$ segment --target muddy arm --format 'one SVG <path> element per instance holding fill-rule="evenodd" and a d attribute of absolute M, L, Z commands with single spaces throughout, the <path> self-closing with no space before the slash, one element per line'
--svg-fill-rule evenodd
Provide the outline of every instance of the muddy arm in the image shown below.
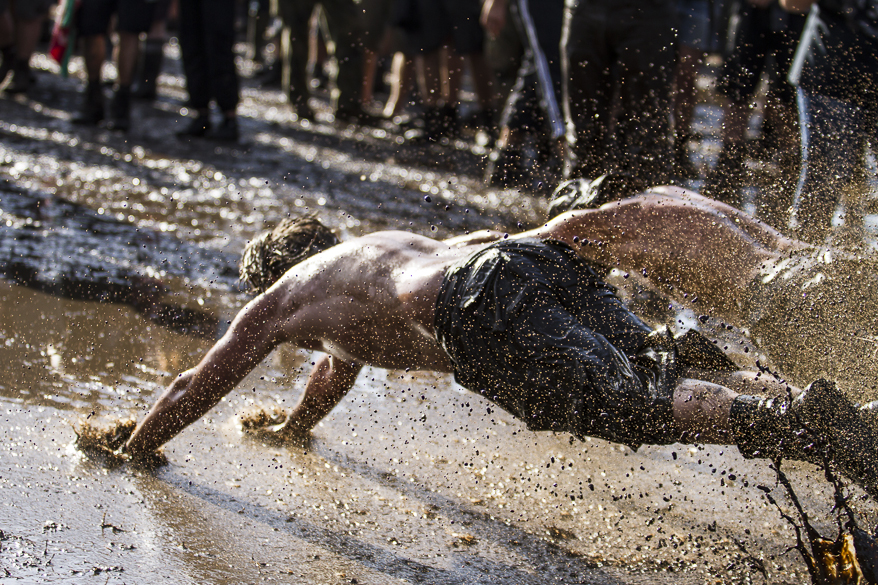
<path fill-rule="evenodd" d="M 324 355 L 316 364 L 310 375 L 304 394 L 279 432 L 290 437 L 298 437 L 306 434 L 336 406 L 352 387 L 358 375 L 362 368 L 361 364 L 345 361 L 330 355 Z"/>
<path fill-rule="evenodd" d="M 164 444 L 191 423 L 197 420 L 212 408 L 270 353 L 278 345 L 287 339 L 278 328 L 270 304 L 262 298 L 250 303 L 236 318 L 228 331 L 206 355 L 196 367 L 180 375 L 169 386 L 134 432 L 124 447 L 124 451 L 130 454 L 149 453 Z"/>

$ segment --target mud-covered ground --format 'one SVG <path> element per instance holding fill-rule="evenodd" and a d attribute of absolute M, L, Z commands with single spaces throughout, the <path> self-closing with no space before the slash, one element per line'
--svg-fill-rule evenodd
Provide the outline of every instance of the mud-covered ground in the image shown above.
<path fill-rule="evenodd" d="M 38 84 L 28 96 L 0 98 L 0 394 L 0 583 L 425 583 L 429 584 L 658 583 L 803 583 L 806 568 L 794 551 L 793 532 L 757 486 L 770 487 L 782 506 L 789 506 L 766 463 L 742 460 L 734 447 L 643 447 L 638 451 L 597 440 L 573 443 L 567 435 L 535 434 L 481 398 L 460 388 L 448 376 L 367 368 L 348 397 L 316 430 L 309 445 L 279 447 L 254 440 L 238 430 L 237 415 L 255 406 L 291 406 L 303 387 L 313 356 L 282 347 L 206 417 L 181 433 L 164 449 L 170 464 L 155 471 L 105 467 L 73 448 L 77 424 L 143 414 L 174 375 L 195 364 L 247 299 L 235 280 L 237 256 L 248 239 L 288 214 L 318 211 L 344 238 L 379 229 L 401 229 L 439 236 L 488 227 L 514 232 L 543 220 L 544 201 L 526 194 L 482 189 L 479 173 L 484 152 L 471 137 L 439 146 L 407 143 L 393 127 L 363 128 L 294 120 L 277 91 L 261 91 L 245 76 L 241 115 L 242 141 L 236 145 L 174 139 L 184 92 L 173 45 L 157 103 L 136 103 L 133 128 L 127 135 L 72 125 L 82 62 L 73 62 L 73 79 L 60 79 L 47 59 L 38 55 Z M 817 469 L 802 464 L 789 471 L 804 504 L 826 536 L 835 536 L 829 489 Z M 716 106 L 698 109 L 707 153 L 715 152 L 718 121 Z M 661 300 L 637 296 L 640 306 L 667 311 Z M 756 348 L 738 344 L 740 357 L 753 361 Z M 871 503 L 855 502 L 860 511 L 873 520 Z M 711 322 L 714 336 L 725 329 Z"/>

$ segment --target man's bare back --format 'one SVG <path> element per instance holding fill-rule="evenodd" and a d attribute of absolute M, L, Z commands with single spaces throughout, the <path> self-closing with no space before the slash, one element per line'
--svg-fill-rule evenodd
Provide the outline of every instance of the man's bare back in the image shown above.
<path fill-rule="evenodd" d="M 443 276 L 450 265 L 482 246 L 474 245 L 450 246 L 446 243 L 406 232 L 377 232 L 338 245 L 301 263 L 291 270 L 260 298 L 247 307 L 246 312 L 274 315 L 285 341 L 307 349 L 318 350 L 348 361 L 388 368 L 427 369 L 448 372 L 451 368 L 448 358 L 437 344 L 433 331 L 435 304 Z"/>

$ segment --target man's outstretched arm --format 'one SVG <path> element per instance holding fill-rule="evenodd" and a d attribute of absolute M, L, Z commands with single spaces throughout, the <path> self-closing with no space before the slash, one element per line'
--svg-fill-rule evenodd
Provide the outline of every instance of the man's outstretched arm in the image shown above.
<path fill-rule="evenodd" d="M 151 452 L 167 442 L 188 425 L 197 420 L 212 408 L 270 353 L 274 348 L 285 340 L 275 315 L 272 303 L 263 296 L 253 301 L 238 314 L 227 333 L 217 342 L 196 367 L 183 373 L 172 382 L 138 426 L 123 449 L 131 455 Z"/>
<path fill-rule="evenodd" d="M 300 437 L 306 434 L 336 406 L 352 387 L 363 365 L 353 362 L 347 362 L 328 354 L 318 360 L 310 375 L 304 394 L 284 424 L 277 432 L 282 435 L 293 438 Z"/>

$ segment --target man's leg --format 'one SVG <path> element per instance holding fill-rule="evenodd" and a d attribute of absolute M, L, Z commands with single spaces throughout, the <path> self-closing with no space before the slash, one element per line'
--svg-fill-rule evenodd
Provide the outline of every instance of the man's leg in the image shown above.
<path fill-rule="evenodd" d="M 613 23 L 605 2 L 580 2 L 574 10 L 565 12 L 561 45 L 563 79 L 563 96 L 562 105 L 567 126 L 574 128 L 573 136 L 568 136 L 576 159 L 576 168 L 570 171 L 570 176 L 593 179 L 607 172 L 617 170 L 618 154 L 609 140 L 611 119 L 611 102 L 613 91 L 613 65 L 616 57 L 608 51 L 608 30 Z"/>
<path fill-rule="evenodd" d="M 211 9 L 208 3 L 198 0 L 182 0 L 179 6 L 180 21 L 179 26 L 179 37 L 183 67 L 186 79 L 188 98 L 187 104 L 191 120 L 177 132 L 177 136 L 184 139 L 205 136 L 212 128 L 210 120 L 210 71 L 207 40 L 205 36 L 205 10 Z"/>
<path fill-rule="evenodd" d="M 625 171 L 644 180 L 651 185 L 667 184 L 671 178 L 672 158 L 670 123 L 672 78 L 676 57 L 674 49 L 676 38 L 675 24 L 676 16 L 675 2 L 636 3 L 638 7 L 615 9 L 616 16 L 621 22 L 618 35 L 613 40 L 613 50 L 616 55 L 619 78 L 616 84 L 619 94 L 620 110 L 614 131 L 615 140 L 622 153 L 622 166 Z"/>
<path fill-rule="evenodd" d="M 746 458 L 785 458 L 809 462 L 821 465 L 830 460 L 846 477 L 858 484 L 874 497 L 878 497 L 878 440 L 870 424 L 857 408 L 833 383 L 819 379 L 804 390 L 783 384 L 764 374 L 738 373 L 725 376 L 726 383 L 746 392 L 741 394 L 726 386 L 690 378 L 680 379 L 674 395 L 674 420 L 684 442 L 735 444 Z"/>
<path fill-rule="evenodd" d="M 73 123 L 85 125 L 96 125 L 104 119 L 104 100 L 103 89 L 101 85 L 101 70 L 106 56 L 105 35 L 101 34 L 87 36 L 83 40 L 85 61 L 87 76 L 87 84 L 83 100 L 79 112 L 73 119 Z"/>
<path fill-rule="evenodd" d="M 738 302 L 749 298 L 749 288 L 762 266 L 803 245 L 787 238 L 742 212 L 728 206 L 674 187 L 653 189 L 650 194 L 625 199 L 594 210 L 575 211 L 559 215 L 545 226 L 527 234 L 535 237 L 559 239 L 570 244 L 589 261 L 631 272 L 644 273 L 657 288 L 681 300 L 697 297 L 698 310 L 741 325 L 750 311 Z"/>
<path fill-rule="evenodd" d="M 15 34 L 16 54 L 14 59 L 12 77 L 9 83 L 3 90 L 7 93 L 23 93 L 29 89 L 33 80 L 33 73 L 30 68 L 30 61 L 41 35 L 43 22 L 46 15 L 39 6 L 35 6 L 28 10 L 20 10 L 28 16 L 24 18 L 17 16 L 15 20 Z M 3 76 L 0 76 L 0 84 L 3 80 Z M 21 3 L 25 0 L 17 0 Z"/>
<path fill-rule="evenodd" d="M 857 175 L 856 170 L 864 148 L 863 113 L 857 105 L 832 98 L 806 92 L 799 89 L 799 105 L 802 159 L 801 173 L 793 205 L 790 227 L 803 239 L 815 243 L 823 243 L 831 230 L 833 217 L 840 199 L 855 190 L 851 178 Z"/>

